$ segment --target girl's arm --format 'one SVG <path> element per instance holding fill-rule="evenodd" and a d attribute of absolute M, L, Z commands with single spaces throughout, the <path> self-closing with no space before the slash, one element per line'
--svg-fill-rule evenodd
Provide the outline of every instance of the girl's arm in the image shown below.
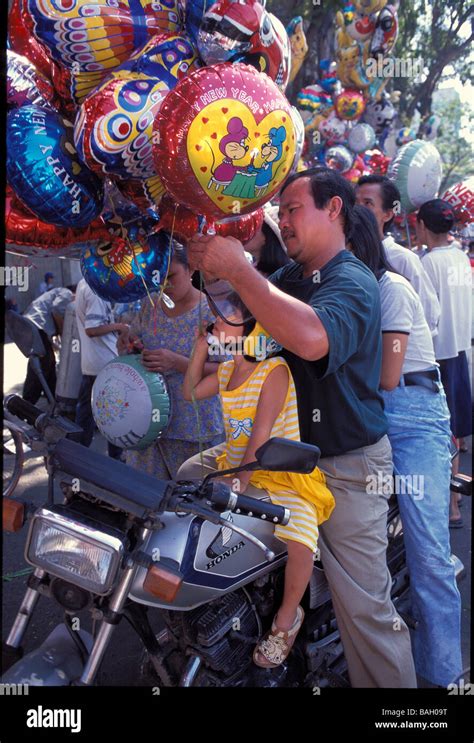
<path fill-rule="evenodd" d="M 189 361 L 185 374 L 182 390 L 184 400 L 188 401 L 205 399 L 217 395 L 219 390 L 218 376 L 216 372 L 206 375 L 206 369 L 210 364 L 206 363 L 208 355 L 208 344 L 205 336 L 201 335 L 197 339 L 194 351 Z"/>
<path fill-rule="evenodd" d="M 241 465 L 255 461 L 255 451 L 270 438 L 271 432 L 277 418 L 283 408 L 288 391 L 289 377 L 287 367 L 281 364 L 270 372 L 262 387 L 250 438 Z M 230 476 L 233 478 L 237 477 L 239 484 L 239 492 L 244 493 L 252 475 L 252 472 L 243 472 Z"/>
<path fill-rule="evenodd" d="M 400 381 L 409 335 L 405 333 L 396 333 L 386 332 L 382 334 L 383 345 L 382 358 L 382 365 L 380 386 L 383 390 L 390 391 L 397 387 Z"/>

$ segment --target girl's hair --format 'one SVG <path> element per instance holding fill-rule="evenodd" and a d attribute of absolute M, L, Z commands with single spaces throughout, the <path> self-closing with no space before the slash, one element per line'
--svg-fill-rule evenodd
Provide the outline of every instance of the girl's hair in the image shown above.
<path fill-rule="evenodd" d="M 423 221 L 426 228 L 431 232 L 435 234 L 445 234 L 454 228 L 455 220 L 455 215 L 449 203 L 441 199 L 433 199 L 423 204 L 418 211 L 417 218 L 417 222 Z"/>
<path fill-rule="evenodd" d="M 379 236 L 378 226 L 374 214 L 367 208 L 360 205 L 355 205 L 352 211 L 352 230 L 349 241 L 353 254 L 367 266 L 374 274 L 378 281 L 386 271 L 396 272 L 390 264 L 388 260 L 381 240 Z"/>
<path fill-rule="evenodd" d="M 174 239 L 171 240 L 172 254 L 171 259 L 175 260 L 185 267 L 185 268 L 189 269 L 189 264 L 187 254 L 186 247 Z"/>
<path fill-rule="evenodd" d="M 282 246 L 280 241 L 275 233 L 265 221 L 262 226 L 262 230 L 265 240 L 259 259 L 255 267 L 260 272 L 270 275 L 285 265 L 290 264 L 290 259 Z"/>

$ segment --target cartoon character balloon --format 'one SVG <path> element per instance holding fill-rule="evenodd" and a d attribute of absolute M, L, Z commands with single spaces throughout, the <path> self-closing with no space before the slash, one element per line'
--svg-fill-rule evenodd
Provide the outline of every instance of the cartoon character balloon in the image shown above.
<path fill-rule="evenodd" d="M 26 0 L 25 13 L 33 23 L 35 35 L 50 51 L 54 59 L 71 72 L 75 98 L 79 102 L 104 79 L 107 74 L 124 62 L 154 34 L 161 32 L 177 32 L 180 28 L 180 18 L 178 10 L 178 0 L 108 0 L 93 3 L 88 0 Z"/>
<path fill-rule="evenodd" d="M 7 122 L 7 177 L 16 194 L 31 211 L 42 220 L 61 227 L 85 227 L 101 213 L 103 202 L 103 183 L 80 161 L 73 143 L 73 126 L 57 112 L 34 105 L 27 105 L 10 112 Z"/>
<path fill-rule="evenodd" d="M 384 58 L 392 49 L 396 41 L 398 33 L 398 25 L 397 12 L 393 6 L 389 5 L 382 9 L 377 19 L 374 33 L 370 42 L 369 51 L 371 57 L 376 58 Z"/>
<path fill-rule="evenodd" d="M 399 151 L 397 155 L 390 165 L 387 173 L 388 177 L 395 182 L 401 194 L 401 204 L 404 211 L 412 211 L 420 207 L 423 203 L 436 197 L 442 179 L 442 166 L 440 154 L 434 145 L 428 142 L 418 139 L 403 146 Z"/>
<path fill-rule="evenodd" d="M 353 3 L 345 3 L 342 11 L 337 11 L 336 16 L 336 25 L 353 39 L 360 42 L 365 42 L 371 37 L 375 29 L 375 18 L 374 14 L 364 15 L 356 10 Z"/>
<path fill-rule="evenodd" d="M 134 57 L 109 75 L 107 80 L 87 97 L 82 104 L 75 128 L 75 140 L 82 157 L 92 170 L 102 175 L 106 173 L 126 179 L 147 179 L 156 176 L 152 153 L 152 140 L 153 122 L 164 98 L 169 91 L 197 60 L 194 51 L 188 40 L 180 35 L 155 35 Z"/>
<path fill-rule="evenodd" d="M 289 81 L 290 70 L 291 48 L 287 32 L 279 20 L 273 15 L 267 12 L 262 4 L 256 0 L 219 0 L 205 14 L 198 35 L 198 46 L 201 57 L 209 66 L 221 62 L 242 62 L 253 65 L 258 71 L 265 72 L 283 91 Z"/>
<path fill-rule="evenodd" d="M 248 65 L 236 64 L 223 64 L 197 70 L 184 79 L 168 94 L 155 120 L 156 142 L 154 152 L 156 168 L 165 186 L 176 202 L 182 203 L 196 213 L 217 219 L 253 211 L 271 198 L 278 190 L 291 171 L 295 158 L 297 135 L 290 105 L 272 80 Z"/>
<path fill-rule="evenodd" d="M 396 110 L 390 99 L 386 95 L 379 101 L 368 101 L 364 114 L 364 121 L 372 126 L 376 134 L 379 135 L 384 131 L 386 127 L 390 125 L 396 114 Z"/>
<path fill-rule="evenodd" d="M 289 82 L 292 82 L 295 78 L 300 70 L 304 60 L 308 52 L 308 46 L 303 26 L 303 20 L 301 16 L 297 16 L 292 19 L 286 29 L 289 37 L 291 49 L 291 66 Z"/>
<path fill-rule="evenodd" d="M 334 102 L 335 111 L 339 118 L 349 121 L 357 121 L 363 113 L 365 108 L 365 101 L 363 95 L 357 90 L 346 89 L 337 95 Z"/>
<path fill-rule="evenodd" d="M 146 227 L 142 221 L 138 220 L 125 226 L 118 221 L 116 223 L 110 222 L 115 228 L 108 241 L 104 240 L 99 246 L 86 248 L 81 255 L 81 271 L 88 284 L 96 294 L 107 301 L 124 302 L 134 301 L 158 290 L 166 278 L 171 252 L 171 241 L 165 232 L 153 232 L 147 234 Z"/>

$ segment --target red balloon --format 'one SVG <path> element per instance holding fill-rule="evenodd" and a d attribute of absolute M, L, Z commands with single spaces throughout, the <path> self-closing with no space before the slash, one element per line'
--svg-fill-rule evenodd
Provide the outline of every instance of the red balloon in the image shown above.
<path fill-rule="evenodd" d="M 158 228 L 174 234 L 178 240 L 187 241 L 200 230 L 202 219 L 184 206 L 176 204 L 167 194 L 162 200 L 159 208 L 160 220 Z M 263 224 L 264 214 L 263 209 L 259 209 L 251 213 L 239 216 L 238 219 L 227 220 L 223 222 L 218 222 L 213 224 L 217 234 L 224 237 L 233 237 L 243 242 L 247 242 L 252 239 Z M 206 226 L 202 232 L 206 233 Z"/>
<path fill-rule="evenodd" d="M 15 246 L 15 252 L 25 255 L 41 255 L 45 257 L 79 257 L 83 243 L 90 242 L 95 242 L 101 239 L 111 239 L 101 218 L 99 218 L 83 229 L 60 228 L 40 220 L 17 199 L 12 190 L 8 187 L 6 196 L 5 215 L 6 244 Z"/>
<path fill-rule="evenodd" d="M 10 49 L 29 60 L 41 74 L 51 81 L 59 97 L 63 112 L 75 115 L 76 106 L 71 97 L 71 79 L 67 70 L 63 69 L 51 59 L 49 52 L 37 39 L 34 34 L 33 21 L 26 8 L 25 0 L 14 0 L 8 18 Z"/>
<path fill-rule="evenodd" d="M 470 177 L 467 181 L 458 183 L 449 187 L 441 197 L 441 198 L 449 203 L 453 210 L 457 221 L 463 224 L 468 224 L 474 221 L 474 177 Z"/>
<path fill-rule="evenodd" d="M 289 102 L 270 78 L 247 65 L 227 63 L 201 68 L 179 82 L 163 101 L 154 123 L 154 155 L 156 169 L 164 185 L 175 201 L 207 217 L 219 220 L 255 211 L 275 195 L 291 171 L 296 154 L 297 134 Z"/>

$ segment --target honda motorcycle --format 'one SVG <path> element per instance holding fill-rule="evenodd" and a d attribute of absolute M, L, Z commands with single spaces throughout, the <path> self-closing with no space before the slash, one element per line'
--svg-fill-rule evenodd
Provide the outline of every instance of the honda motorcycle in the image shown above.
<path fill-rule="evenodd" d="M 3 647 L 3 684 L 93 685 L 117 624 L 125 617 L 143 642 L 143 656 L 137 659 L 137 684 L 171 686 L 349 687 L 346 663 L 323 565 L 317 559 L 304 600 L 305 621 L 287 661 L 275 669 L 258 669 L 251 660 L 255 643 L 269 627 L 282 598 L 286 552 L 284 543 L 274 537 L 274 523 L 287 524 L 290 512 L 273 504 L 265 494 L 259 499 L 236 494 L 214 477 L 225 472 L 210 474 L 201 481 L 160 481 L 76 443 L 81 428 L 55 412 L 53 403 L 47 413 L 12 394 L 4 400 L 6 423 L 13 433 L 15 465 L 3 496 L 4 530 L 17 531 L 29 524 L 24 557 L 33 568 L 24 597 Z M 255 462 L 226 472 L 262 469 L 309 473 L 318 465 L 319 448 L 303 443 L 273 438 L 257 450 Z M 392 578 L 392 599 L 400 614 L 415 632 L 417 623 L 409 616 L 409 585 L 399 510 L 395 498 L 390 503 L 387 524 L 387 559 Z M 48 500 L 39 508 L 12 496 L 21 471 L 19 433 L 31 449 L 44 458 L 48 476 Z M 64 622 L 56 627 L 41 646 L 23 657 L 22 642 L 41 595 L 64 608 Z M 39 360 L 45 350 L 36 327 L 25 318 L 18 316 L 6 318 L 9 334 L 29 359 L 45 386 Z M 88 610 L 94 622 L 94 633 L 76 628 L 75 617 Z M 156 635 L 148 619 L 150 611 L 160 612 L 162 628 Z M 458 576 L 464 569 L 456 559 Z"/>

